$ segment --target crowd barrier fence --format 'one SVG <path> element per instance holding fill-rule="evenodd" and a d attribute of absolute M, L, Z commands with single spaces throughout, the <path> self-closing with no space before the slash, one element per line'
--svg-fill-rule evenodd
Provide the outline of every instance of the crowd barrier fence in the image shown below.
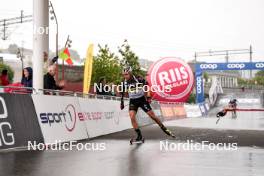
<path fill-rule="evenodd" d="M 125 109 L 120 111 L 120 97 L 104 96 L 100 96 L 92 94 L 86 94 L 75 92 L 40 90 L 44 92 L 51 92 L 51 94 L 45 95 L 34 90 L 32 94 L 28 94 L 0 93 L 0 149 L 6 149 L 10 148 L 23 147 L 27 146 L 29 141 L 39 143 L 52 144 L 62 142 L 74 141 L 91 138 L 116 132 L 132 128 L 128 110 L 128 99 L 125 99 Z M 164 121 L 205 116 L 209 109 L 208 103 L 196 104 L 170 103 L 152 101 L 152 109 L 160 120 Z M 155 123 L 140 108 L 137 115 L 137 120 L 140 126 L 149 125 Z M 65 96 L 57 96 L 62 94 Z"/>

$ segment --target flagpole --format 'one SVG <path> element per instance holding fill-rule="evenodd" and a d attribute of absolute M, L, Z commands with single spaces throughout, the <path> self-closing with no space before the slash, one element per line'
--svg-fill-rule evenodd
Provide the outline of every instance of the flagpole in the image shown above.
<path fill-rule="evenodd" d="M 58 52 L 58 43 L 59 27 L 57 17 L 52 3 L 53 2 L 49 1 L 51 9 L 50 14 L 51 12 L 51 16 L 52 14 L 51 20 L 55 19 L 56 27 L 56 55 L 57 57 L 59 53 Z M 58 80 L 58 71 L 59 73 L 58 66 L 58 60 L 56 63 L 56 80 Z"/>
<path fill-rule="evenodd" d="M 70 49 L 71 45 L 70 45 L 72 41 L 70 40 L 70 36 L 69 34 L 65 43 L 64 48 L 65 50 L 68 46 Z M 64 76 L 65 78 L 64 74 L 65 76 L 64 72 L 65 70 L 64 63 L 64 58 L 62 61 L 62 80 L 64 80 Z"/>
<path fill-rule="evenodd" d="M 64 72 L 65 70 L 64 63 L 64 58 L 62 61 L 62 80 L 64 80 L 64 76 L 65 78 L 64 74 L 65 76 Z M 69 35 L 68 35 L 64 48 L 66 49 L 67 46 L 69 41 Z"/>

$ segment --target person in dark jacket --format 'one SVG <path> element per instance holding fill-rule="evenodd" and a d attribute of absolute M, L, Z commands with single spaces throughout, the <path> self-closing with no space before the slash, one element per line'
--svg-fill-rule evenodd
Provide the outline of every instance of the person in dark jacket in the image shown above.
<path fill-rule="evenodd" d="M 31 67 L 27 67 L 23 69 L 23 74 L 22 78 L 21 83 L 24 87 L 33 87 L 32 83 L 33 81 L 33 71 Z"/>
<path fill-rule="evenodd" d="M 52 65 L 48 67 L 48 73 L 44 75 L 44 89 L 56 90 L 60 90 L 64 88 L 65 84 L 64 80 L 63 82 L 62 80 L 58 85 L 56 82 L 54 78 L 54 77 L 56 73 L 56 69 L 55 65 Z"/>
<path fill-rule="evenodd" d="M 1 85 L 2 86 L 6 86 L 10 84 L 9 80 L 8 79 L 8 70 L 4 69 L 3 71 L 2 69 L 2 73 L 0 77 Z"/>
<path fill-rule="evenodd" d="M 99 85 L 101 89 L 97 88 L 96 91 L 97 94 L 100 95 L 106 95 L 108 94 L 104 91 L 104 87 L 106 84 L 106 80 L 103 76 L 102 79 L 101 77 L 98 83 L 98 87 Z"/>

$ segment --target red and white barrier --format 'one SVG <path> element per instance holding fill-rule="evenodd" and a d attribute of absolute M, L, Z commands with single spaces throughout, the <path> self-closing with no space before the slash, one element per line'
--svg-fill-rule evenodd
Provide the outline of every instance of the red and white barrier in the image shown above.
<path fill-rule="evenodd" d="M 5 133 L 11 133 L 15 136 L 13 141 L 19 141 L 16 136 L 22 136 L 21 139 L 35 139 L 41 142 L 44 138 L 44 142 L 49 144 L 54 143 L 86 139 L 116 132 L 132 128 L 131 122 L 128 111 L 128 101 L 125 101 L 125 109 L 120 111 L 120 101 L 116 100 L 97 99 L 68 96 L 36 95 L 24 95 L 26 100 L 24 104 L 18 105 L 12 105 L 17 110 L 13 113 L 10 109 L 11 105 L 9 106 L 8 114 L 8 121 L 0 122 L 3 124 L 9 124 L 10 131 L 2 130 Z M 198 117 L 202 116 L 201 105 L 166 104 L 153 103 L 152 106 L 153 110 L 161 121 L 174 120 L 189 117 Z M 30 117 L 35 117 L 36 124 L 32 124 L 29 129 L 39 131 L 39 134 L 34 136 L 30 133 L 26 133 L 18 132 L 19 128 L 13 130 L 13 124 L 24 124 L 23 119 L 21 118 L 22 112 L 26 111 L 29 107 L 32 111 Z M 149 125 L 154 123 L 148 116 L 146 113 L 139 109 L 137 116 L 139 126 Z M 21 94 L 18 98 L 16 94 L 6 94 L 5 98 L 5 102 L 13 101 L 16 102 L 22 102 Z M 7 141 L 9 139 L 1 138 L 0 143 L 0 148 L 8 148 L 9 146 L 3 147 L 2 143 Z M 19 143 L 12 144 L 12 147 L 25 145 L 27 141 L 26 140 Z M 22 122 L 17 121 L 13 122 L 12 119 L 21 119 Z M 206 104 L 202 106 L 206 109 Z M 21 113 L 16 113 L 20 111 Z"/>

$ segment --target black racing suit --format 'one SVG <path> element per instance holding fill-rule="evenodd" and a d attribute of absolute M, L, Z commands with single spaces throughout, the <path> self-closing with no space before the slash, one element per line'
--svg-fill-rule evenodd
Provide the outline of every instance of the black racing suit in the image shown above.
<path fill-rule="evenodd" d="M 137 111 L 139 107 L 146 113 L 152 110 L 152 109 L 149 102 L 146 100 L 144 88 L 147 84 L 147 82 L 143 79 L 137 79 L 136 77 L 132 75 L 131 79 L 123 82 L 123 90 L 121 103 L 122 103 L 121 107 L 124 107 L 123 100 L 124 92 L 128 92 L 129 98 L 130 99 L 129 104 L 129 111 Z M 156 118 L 152 118 L 160 127 L 166 134 L 172 137 L 175 137 L 175 135 L 170 131 Z M 142 135 L 140 129 L 135 129 L 135 130 L 137 134 L 137 138 L 134 140 L 138 141 L 142 140 Z"/>
<path fill-rule="evenodd" d="M 235 109 L 236 109 L 237 105 L 236 101 L 234 100 L 230 100 L 229 103 L 229 107 Z"/>
<path fill-rule="evenodd" d="M 123 93 L 127 91 L 129 96 L 130 101 L 129 102 L 129 111 L 131 111 L 132 110 L 137 112 L 138 108 L 140 107 L 144 112 L 148 112 L 152 110 L 152 109 L 149 102 L 146 100 L 145 93 L 143 89 L 143 87 L 147 85 L 147 82 L 143 79 L 138 79 L 134 76 L 132 75 L 130 80 L 127 80 L 122 83 L 123 85 L 123 89 L 122 98 L 124 94 Z"/>

